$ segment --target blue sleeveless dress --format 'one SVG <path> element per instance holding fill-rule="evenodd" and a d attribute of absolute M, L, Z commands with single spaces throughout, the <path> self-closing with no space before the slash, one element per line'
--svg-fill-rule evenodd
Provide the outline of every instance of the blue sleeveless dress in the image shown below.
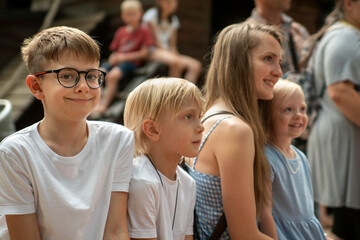
<path fill-rule="evenodd" d="M 199 235 L 197 239 L 204 240 L 208 240 L 220 218 L 224 212 L 222 200 L 221 188 L 221 184 L 220 177 L 207 174 L 199 172 L 194 169 L 197 159 L 196 157 L 193 163 L 193 167 L 189 169 L 189 174 L 195 179 L 197 188 L 196 193 L 195 214 L 196 212 L 196 223 L 198 234 Z M 199 148 L 199 152 L 200 152 L 204 144 L 211 133 L 220 122 L 225 119 L 229 118 L 234 116 L 227 116 L 217 121 L 207 134 L 205 135 Z M 220 238 L 222 240 L 231 239 L 227 227 L 224 232 Z"/>

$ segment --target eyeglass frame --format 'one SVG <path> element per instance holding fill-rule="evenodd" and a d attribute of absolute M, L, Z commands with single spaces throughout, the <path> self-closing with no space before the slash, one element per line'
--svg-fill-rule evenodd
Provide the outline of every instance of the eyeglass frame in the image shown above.
<path fill-rule="evenodd" d="M 69 67 L 65 67 L 63 68 L 62 68 L 54 70 L 49 70 L 33 74 L 35 76 L 39 76 L 50 73 L 56 73 L 57 75 L 57 79 L 60 85 L 66 88 L 71 88 L 77 85 L 77 84 L 80 80 L 80 74 L 84 73 L 85 75 L 84 77 L 87 84 L 89 88 L 94 89 L 100 88 L 104 83 L 105 81 L 106 72 L 103 71 L 99 69 L 91 69 L 87 71 L 78 71 L 77 69 Z M 75 83 L 71 86 L 64 86 L 59 79 L 59 72 L 65 69 L 69 69 L 74 70 L 78 73 L 78 77 L 76 78 Z M 94 88 L 90 86 L 86 77 L 90 71 L 94 71 L 93 70 L 99 71 L 103 74 L 104 78 L 100 85 L 99 86 Z"/>

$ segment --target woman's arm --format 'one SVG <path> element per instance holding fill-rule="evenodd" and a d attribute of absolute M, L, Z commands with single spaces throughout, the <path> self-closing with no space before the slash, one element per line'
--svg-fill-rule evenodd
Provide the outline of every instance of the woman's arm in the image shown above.
<path fill-rule="evenodd" d="M 38 224 L 35 213 L 31 214 L 19 215 L 6 215 L 6 220 L 10 237 L 11 240 L 25 240 L 30 239 L 37 240 L 41 240 Z"/>
<path fill-rule="evenodd" d="M 111 195 L 110 205 L 106 224 L 103 239 L 106 240 L 110 239 L 123 240 L 129 240 L 129 236 L 126 222 L 127 206 L 128 192 L 112 192 Z"/>
<path fill-rule="evenodd" d="M 231 238 L 234 239 L 272 239 L 261 233 L 258 228 L 256 222 L 256 209 L 254 187 L 254 177 L 253 173 L 254 157 L 255 153 L 253 133 L 250 127 L 239 119 L 232 118 L 222 123 L 221 131 L 218 131 L 218 138 L 213 142 L 214 146 L 214 153 L 218 163 L 221 180 L 222 194 L 225 213 Z"/>
<path fill-rule="evenodd" d="M 355 89 L 355 84 L 349 81 L 345 81 L 343 82 L 339 82 L 329 85 L 327 88 L 330 97 L 334 102 L 339 109 L 350 121 L 360 127 L 360 97 L 359 93 Z"/>

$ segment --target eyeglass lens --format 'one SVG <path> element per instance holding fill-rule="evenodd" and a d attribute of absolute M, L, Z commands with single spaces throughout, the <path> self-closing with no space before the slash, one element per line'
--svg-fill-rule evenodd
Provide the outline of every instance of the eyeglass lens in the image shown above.
<path fill-rule="evenodd" d="M 63 86 L 68 87 L 72 87 L 77 84 L 78 81 L 80 77 L 78 72 L 74 69 L 63 69 L 58 73 L 58 77 L 59 81 Z M 103 84 L 104 80 L 104 75 L 101 71 L 93 69 L 88 72 L 87 72 L 85 76 L 87 84 L 92 88 L 97 88 Z"/>

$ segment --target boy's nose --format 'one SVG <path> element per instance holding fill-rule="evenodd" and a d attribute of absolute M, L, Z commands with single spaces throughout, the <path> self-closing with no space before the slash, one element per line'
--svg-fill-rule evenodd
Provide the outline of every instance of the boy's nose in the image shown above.
<path fill-rule="evenodd" d="M 79 80 L 75 87 L 77 90 L 88 91 L 89 89 L 89 87 L 87 83 L 85 78 L 85 74 L 80 74 L 79 76 Z"/>
<path fill-rule="evenodd" d="M 199 132 L 203 132 L 204 130 L 204 126 L 200 121 L 198 129 Z"/>

